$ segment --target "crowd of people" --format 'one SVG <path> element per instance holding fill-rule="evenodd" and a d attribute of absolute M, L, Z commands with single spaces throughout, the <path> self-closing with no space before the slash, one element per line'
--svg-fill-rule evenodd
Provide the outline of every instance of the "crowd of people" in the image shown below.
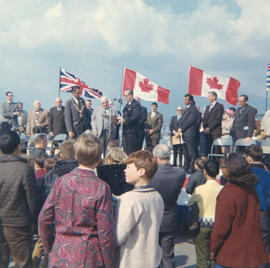
<path fill-rule="evenodd" d="M 185 109 L 180 106 L 170 122 L 171 145 L 160 144 L 163 116 L 158 110 L 158 104 L 153 102 L 149 113 L 130 89 L 124 91 L 126 102 L 123 111 L 117 111 L 112 102 L 105 97 L 100 98 L 100 106 L 92 108 L 90 100 L 81 99 L 79 86 L 72 89 L 71 97 L 63 107 L 60 97 L 55 99 L 56 106 L 47 111 L 42 109 L 39 101 L 34 101 L 34 110 L 25 113 L 22 102 L 14 103 L 12 91 L 5 92 L 7 101 L 1 104 L 2 121 L 0 131 L 0 267 L 8 267 L 11 255 L 17 267 L 148 267 L 176 267 L 174 248 L 176 234 L 179 226 L 177 200 L 182 190 L 191 195 L 188 204 L 190 208 L 186 223 L 194 238 L 196 253 L 197 267 L 213 267 L 244 268 L 266 267 L 269 260 L 269 232 L 270 186 L 269 157 L 265 157 L 261 144 L 253 144 L 236 153 L 228 153 L 227 148 L 211 147 L 215 139 L 231 136 L 236 141 L 243 138 L 248 145 L 251 139 L 267 139 L 269 134 L 269 113 L 265 114 L 260 124 L 256 122 L 256 109 L 248 104 L 248 95 L 239 96 L 239 107 L 226 109 L 217 100 L 217 94 L 213 91 L 208 94 L 209 104 L 201 114 L 191 94 L 186 94 L 184 98 Z M 47 141 L 59 134 L 66 134 L 67 138 L 52 152 L 47 150 Z M 34 149 L 22 151 L 20 137 L 22 133 L 30 137 L 34 136 Z M 220 158 L 207 159 L 207 155 L 212 151 L 225 154 Z M 122 126 L 122 137 L 118 132 Z"/>

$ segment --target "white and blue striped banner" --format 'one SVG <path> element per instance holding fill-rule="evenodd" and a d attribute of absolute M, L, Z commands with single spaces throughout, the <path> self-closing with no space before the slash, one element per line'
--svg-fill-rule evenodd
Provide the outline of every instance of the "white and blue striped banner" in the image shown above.
<path fill-rule="evenodd" d="M 267 64 L 266 79 L 266 90 L 269 91 L 270 91 L 270 63 Z"/>

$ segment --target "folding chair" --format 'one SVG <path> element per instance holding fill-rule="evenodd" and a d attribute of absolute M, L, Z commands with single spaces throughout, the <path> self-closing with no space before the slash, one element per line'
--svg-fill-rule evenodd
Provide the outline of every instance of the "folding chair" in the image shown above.
<path fill-rule="evenodd" d="M 215 140 L 214 141 L 211 147 L 211 151 L 209 155 L 208 153 L 208 159 L 210 159 L 212 157 L 223 157 L 226 155 L 224 154 L 215 154 L 214 151 L 214 147 L 216 146 L 225 147 L 229 147 L 229 151 L 231 154 L 233 147 L 233 140 L 231 136 L 230 136 L 223 138 L 219 138 Z"/>
<path fill-rule="evenodd" d="M 248 142 L 246 142 L 245 138 L 240 138 L 242 139 L 238 139 L 235 143 L 235 152 L 239 152 L 239 150 L 240 152 L 239 147 L 247 147 L 254 144 L 257 144 L 257 141 L 253 139 L 249 139 L 251 140 Z"/>
<path fill-rule="evenodd" d="M 264 155 L 269 155 L 270 153 L 270 140 L 269 138 L 261 141 L 261 146 L 263 150 Z"/>

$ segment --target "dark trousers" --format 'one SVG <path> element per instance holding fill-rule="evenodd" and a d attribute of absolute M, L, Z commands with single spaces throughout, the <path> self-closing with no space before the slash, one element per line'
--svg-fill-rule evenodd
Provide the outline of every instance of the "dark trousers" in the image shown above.
<path fill-rule="evenodd" d="M 184 136 L 184 139 L 186 143 L 187 152 L 189 160 L 189 170 L 190 168 L 191 172 L 195 172 L 194 164 L 196 157 L 197 159 L 197 154 L 198 150 L 197 149 L 197 145 L 196 136 L 192 136 L 190 135 L 188 136 Z"/>
<path fill-rule="evenodd" d="M 188 157 L 187 152 L 186 145 L 185 143 L 183 144 L 179 144 L 173 145 L 173 166 L 177 167 L 177 154 L 179 157 L 179 167 L 182 167 L 182 158 L 184 154 L 184 166 L 185 170 L 187 166 L 188 169 Z"/>
<path fill-rule="evenodd" d="M 175 268 L 176 266 L 174 251 L 174 244 L 175 234 L 174 232 L 166 233 L 161 233 L 163 232 L 159 233 L 159 243 L 162 249 L 162 258 L 160 267 L 163 268 Z"/>
<path fill-rule="evenodd" d="M 210 261 L 209 250 L 209 241 L 211 233 L 212 228 L 202 227 L 201 227 L 198 234 L 196 235 L 195 240 L 195 246 L 197 262 L 197 268 L 210 268 L 214 267 L 214 262 L 212 261 Z"/>
<path fill-rule="evenodd" d="M 221 137 L 219 136 L 217 136 L 209 134 L 205 134 L 206 150 L 206 155 L 207 155 L 211 152 L 211 148 L 214 140 L 218 139 L 219 138 Z M 221 147 L 219 146 L 214 146 L 213 151 L 214 154 L 220 154 L 221 152 Z"/>
<path fill-rule="evenodd" d="M 103 148 L 104 152 L 103 151 L 104 157 L 106 156 L 107 146 L 109 142 L 109 130 L 107 129 L 103 129 L 101 133 L 99 138 L 102 144 L 103 144 Z"/>
<path fill-rule="evenodd" d="M 125 133 L 127 134 L 123 134 L 123 138 L 122 140 L 123 144 L 123 148 L 126 154 L 128 155 L 132 153 L 133 152 L 137 151 L 138 145 L 137 137 L 137 133 Z"/>
<path fill-rule="evenodd" d="M 9 265 L 10 253 L 15 262 L 15 267 L 26 268 L 32 268 L 32 237 L 31 226 L 19 227 L 9 227 L 1 226 L 0 229 L 0 268 L 7 268 Z"/>
<path fill-rule="evenodd" d="M 145 131 L 144 129 L 140 129 L 138 132 L 138 138 L 137 136 L 138 142 L 138 146 L 137 150 L 141 150 L 142 149 L 145 135 Z"/>

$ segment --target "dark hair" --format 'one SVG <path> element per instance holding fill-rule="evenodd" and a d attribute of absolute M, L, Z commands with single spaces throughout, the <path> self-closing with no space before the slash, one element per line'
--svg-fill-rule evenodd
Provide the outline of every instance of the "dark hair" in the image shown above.
<path fill-rule="evenodd" d="M 200 157 L 195 160 L 195 163 L 201 171 L 202 170 L 204 169 L 204 165 L 206 161 L 203 157 Z"/>
<path fill-rule="evenodd" d="M 266 167 L 269 172 L 270 170 L 270 155 L 265 155 L 263 158 L 262 162 L 265 167 Z"/>
<path fill-rule="evenodd" d="M 3 154 L 12 154 L 16 149 L 19 145 L 20 143 L 20 138 L 18 134 L 14 131 L 5 131 L 0 134 L 0 150 L 1 150 Z"/>
<path fill-rule="evenodd" d="M 11 129 L 11 124 L 10 124 L 7 122 L 2 122 L 0 125 L 0 133 L 9 132 Z"/>
<path fill-rule="evenodd" d="M 152 105 L 158 106 L 159 105 L 155 102 L 152 102 L 151 106 Z"/>
<path fill-rule="evenodd" d="M 57 159 L 55 158 L 48 158 L 46 159 L 45 159 L 44 163 L 44 167 L 46 171 L 47 172 L 51 170 L 56 164 L 57 163 Z"/>
<path fill-rule="evenodd" d="M 46 159 L 46 157 L 41 153 L 37 155 L 33 158 L 33 162 L 38 165 L 39 168 L 44 168 L 44 164 Z"/>
<path fill-rule="evenodd" d="M 42 133 L 39 134 L 35 137 L 34 142 L 36 144 L 41 144 L 39 143 L 43 142 L 47 141 L 47 135 Z"/>
<path fill-rule="evenodd" d="M 193 103 L 193 96 L 190 94 L 185 94 L 184 97 L 188 97 L 190 102 L 191 100 Z"/>
<path fill-rule="evenodd" d="M 219 171 L 219 162 L 213 159 L 209 160 L 207 160 L 204 165 L 204 169 L 209 176 L 213 178 L 214 178 L 218 175 Z"/>
<path fill-rule="evenodd" d="M 249 101 L 247 100 L 249 99 L 247 95 L 243 94 L 244 95 L 240 95 L 240 97 L 243 97 L 245 101 Z"/>
<path fill-rule="evenodd" d="M 258 181 L 259 181 L 257 177 L 252 171 L 249 164 L 243 155 L 242 155 L 238 153 L 231 153 L 225 160 L 225 164 L 227 168 L 228 172 L 228 176 L 227 180 L 242 187 L 247 187 L 252 186 L 258 183 Z"/>
<path fill-rule="evenodd" d="M 129 155 L 126 163 L 129 164 L 135 163 L 134 164 L 138 170 L 139 169 L 141 168 L 145 169 L 145 174 L 148 180 L 149 180 L 153 177 L 156 172 L 158 168 L 158 165 L 156 160 L 153 154 L 147 151 L 140 150 L 132 153 Z"/>
<path fill-rule="evenodd" d="M 249 156 L 251 157 L 253 161 L 262 161 L 263 157 L 263 151 L 261 145 L 254 144 L 252 145 L 251 145 L 246 148 L 245 155 Z"/>
<path fill-rule="evenodd" d="M 17 105 L 21 104 L 22 105 L 24 104 L 20 101 L 16 103 L 18 104 Z"/>
<path fill-rule="evenodd" d="M 73 93 L 77 91 L 79 89 L 80 91 L 80 87 L 78 86 L 73 86 L 71 89 L 71 93 Z"/>
<path fill-rule="evenodd" d="M 10 91 L 6 91 L 6 96 L 8 96 L 8 94 L 14 94 Z"/>
<path fill-rule="evenodd" d="M 229 110 L 232 110 L 234 112 L 237 110 L 233 107 L 230 107 Z"/>
<path fill-rule="evenodd" d="M 129 89 L 126 89 L 123 91 L 129 95 L 132 95 L 133 97 L 133 90 Z"/>
<path fill-rule="evenodd" d="M 211 91 L 207 94 L 212 94 L 215 98 L 216 100 L 217 98 L 217 93 L 215 91 Z"/>

